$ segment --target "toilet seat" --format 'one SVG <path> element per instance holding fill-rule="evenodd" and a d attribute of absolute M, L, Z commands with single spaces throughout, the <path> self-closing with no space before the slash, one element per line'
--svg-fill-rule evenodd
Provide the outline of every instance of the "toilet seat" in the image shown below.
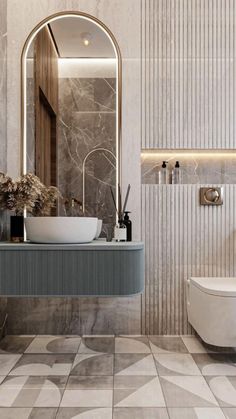
<path fill-rule="evenodd" d="M 202 291 L 208 294 L 213 295 L 225 297 L 236 297 L 236 278 L 234 277 L 204 277 L 191 277 L 190 280 L 191 284 L 195 286 L 201 290 Z"/>

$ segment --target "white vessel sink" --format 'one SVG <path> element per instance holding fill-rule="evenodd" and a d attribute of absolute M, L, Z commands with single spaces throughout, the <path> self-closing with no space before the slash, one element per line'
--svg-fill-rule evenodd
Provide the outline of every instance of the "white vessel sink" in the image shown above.
<path fill-rule="evenodd" d="M 93 241 L 96 235 L 98 222 L 98 219 L 94 217 L 29 217 L 25 219 L 25 224 L 27 236 L 27 239 L 35 243 L 87 243 Z"/>

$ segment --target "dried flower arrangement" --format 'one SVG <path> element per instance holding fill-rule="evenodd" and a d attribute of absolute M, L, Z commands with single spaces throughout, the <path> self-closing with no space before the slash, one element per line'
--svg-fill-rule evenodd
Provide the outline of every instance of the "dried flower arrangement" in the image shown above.
<path fill-rule="evenodd" d="M 49 215 L 52 208 L 55 207 L 56 202 L 61 196 L 59 190 L 54 186 L 47 187 L 42 183 L 38 177 L 31 173 L 23 175 L 15 181 L 12 178 L 5 174 L 0 172 L 0 210 L 9 210 L 14 211 L 16 215 L 22 215 L 24 210 L 25 209 L 34 216 L 42 216 Z"/>

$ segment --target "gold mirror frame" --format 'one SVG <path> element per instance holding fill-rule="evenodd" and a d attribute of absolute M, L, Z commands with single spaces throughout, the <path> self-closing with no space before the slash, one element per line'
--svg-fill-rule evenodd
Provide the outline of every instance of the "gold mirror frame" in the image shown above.
<path fill-rule="evenodd" d="M 113 46 L 118 61 L 117 70 L 117 79 L 116 84 L 117 88 L 116 103 L 117 114 L 116 135 L 116 156 L 117 160 L 116 179 L 116 198 L 118 203 L 118 185 L 121 185 L 121 134 L 122 112 L 122 59 L 120 49 L 115 37 L 108 27 L 105 24 L 95 17 L 84 12 L 69 11 L 59 12 L 51 15 L 40 22 L 29 34 L 24 44 L 21 55 L 21 154 L 21 162 L 20 166 L 22 175 L 26 173 L 26 154 L 27 150 L 26 125 L 26 116 L 27 112 L 26 105 L 26 57 L 30 43 L 41 29 L 48 23 L 51 21 L 61 17 L 71 16 L 87 18 L 102 28 L 109 38 Z"/>

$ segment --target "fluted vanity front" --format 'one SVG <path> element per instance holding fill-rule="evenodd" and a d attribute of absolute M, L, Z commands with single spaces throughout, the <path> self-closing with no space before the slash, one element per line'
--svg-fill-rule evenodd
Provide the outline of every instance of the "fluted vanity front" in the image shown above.
<path fill-rule="evenodd" d="M 0 244 L 0 296 L 39 296 L 43 297 L 52 296 L 119 296 L 134 295 L 142 292 L 144 285 L 144 246 L 142 242 L 119 243 L 100 240 L 87 244 L 69 245 L 43 245 L 26 243 L 18 244 L 4 243 Z"/>

